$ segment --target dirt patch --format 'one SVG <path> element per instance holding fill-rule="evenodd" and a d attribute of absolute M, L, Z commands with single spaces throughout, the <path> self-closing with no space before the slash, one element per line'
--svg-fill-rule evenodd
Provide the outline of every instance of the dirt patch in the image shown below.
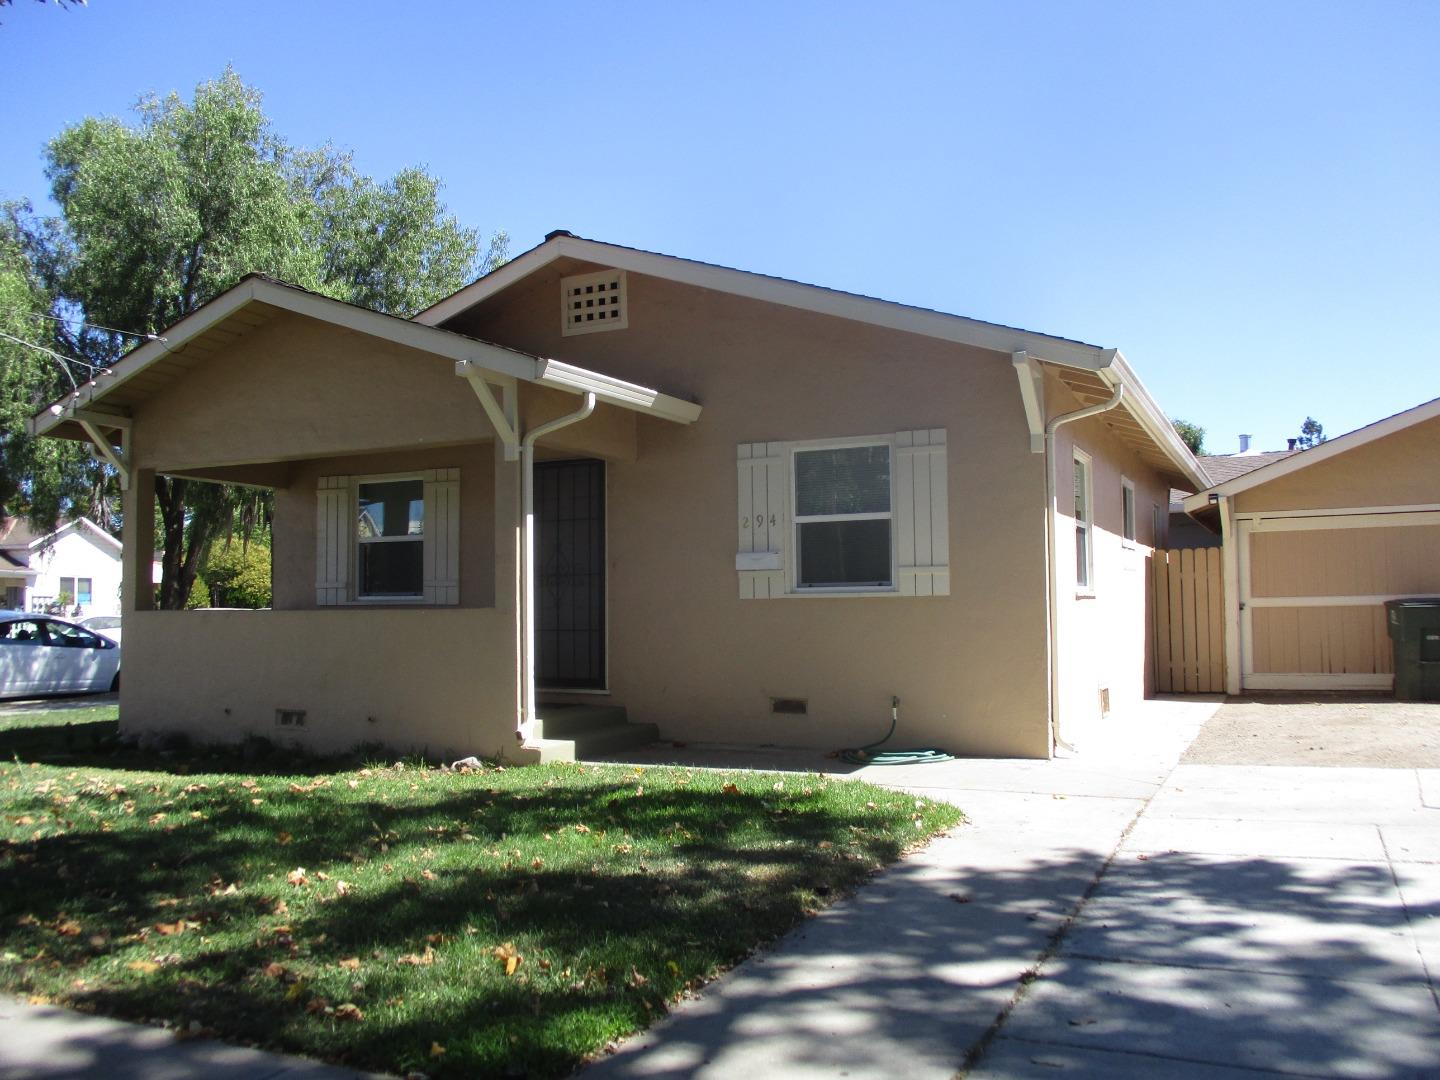
<path fill-rule="evenodd" d="M 1440 768 L 1440 703 L 1407 703 L 1387 698 L 1366 698 L 1336 695 L 1274 695 L 1231 699 L 1207 722 L 1181 761 L 1185 764 L 1262 765 L 1404 768 Z"/>

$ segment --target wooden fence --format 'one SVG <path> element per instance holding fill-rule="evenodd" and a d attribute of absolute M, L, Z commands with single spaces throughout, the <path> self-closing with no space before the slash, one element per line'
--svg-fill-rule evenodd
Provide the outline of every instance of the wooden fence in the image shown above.
<path fill-rule="evenodd" d="M 1223 693 L 1225 689 L 1224 598 L 1220 548 L 1154 550 L 1150 569 L 1148 647 L 1155 691 L 1163 693 Z"/>

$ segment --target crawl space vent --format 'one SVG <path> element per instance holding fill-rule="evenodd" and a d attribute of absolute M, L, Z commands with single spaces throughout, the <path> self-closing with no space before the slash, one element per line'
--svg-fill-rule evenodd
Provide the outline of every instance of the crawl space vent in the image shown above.
<path fill-rule="evenodd" d="M 286 709 L 276 709 L 276 727 L 299 727 L 305 725 L 306 712 L 302 710 Z"/>
<path fill-rule="evenodd" d="M 562 332 L 567 336 L 604 330 L 623 329 L 628 325 L 628 305 L 626 299 L 626 279 L 624 271 L 612 270 L 603 272 L 562 278 Z"/>
<path fill-rule="evenodd" d="M 771 710 L 772 714 L 803 715 L 808 715 L 808 703 L 807 699 L 791 698 L 771 698 Z"/>

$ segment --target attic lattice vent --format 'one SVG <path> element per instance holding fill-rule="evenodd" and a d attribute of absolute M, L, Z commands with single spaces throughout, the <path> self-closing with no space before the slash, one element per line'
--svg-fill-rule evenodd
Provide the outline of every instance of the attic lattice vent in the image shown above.
<path fill-rule="evenodd" d="M 562 304 L 562 331 L 565 336 L 605 330 L 622 329 L 628 325 L 628 306 L 626 292 L 626 276 L 624 271 L 611 270 L 597 273 L 566 277 L 561 280 Z"/>
<path fill-rule="evenodd" d="M 808 715 L 808 699 L 792 698 L 771 698 L 771 710 L 772 714 L 795 715 Z"/>

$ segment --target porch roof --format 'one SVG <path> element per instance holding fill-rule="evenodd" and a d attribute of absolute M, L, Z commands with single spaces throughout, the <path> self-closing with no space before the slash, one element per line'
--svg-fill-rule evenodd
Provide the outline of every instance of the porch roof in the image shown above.
<path fill-rule="evenodd" d="M 134 407 L 250 332 L 284 313 L 298 314 L 354 332 L 424 351 L 482 371 L 499 383 L 530 382 L 582 394 L 592 391 L 601 402 L 679 423 L 692 423 L 700 416 L 700 406 L 642 386 L 451 331 L 425 325 L 332 299 L 260 274 L 251 274 L 165 331 L 136 348 L 75 391 L 50 405 L 27 422 L 31 434 L 90 441 L 85 425 L 112 433 L 113 444 L 120 445 Z"/>

